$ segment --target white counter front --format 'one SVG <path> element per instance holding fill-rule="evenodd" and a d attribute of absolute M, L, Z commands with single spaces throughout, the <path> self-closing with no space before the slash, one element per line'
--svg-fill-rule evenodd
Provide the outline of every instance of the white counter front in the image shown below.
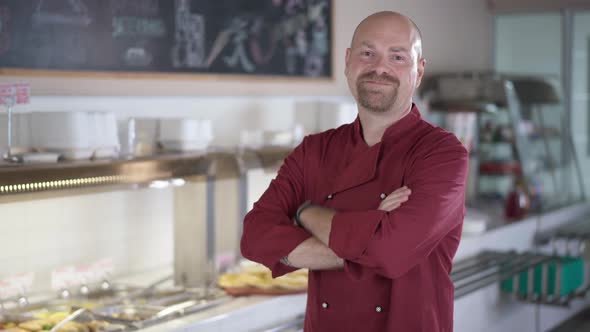
<path fill-rule="evenodd" d="M 250 332 L 261 331 L 272 326 L 304 314 L 307 295 L 303 294 L 300 295 L 291 295 L 271 297 L 267 296 L 253 296 L 234 298 L 223 304 L 214 308 L 198 313 L 176 319 L 141 330 L 147 332 L 168 331 L 196 331 L 219 332 Z"/>

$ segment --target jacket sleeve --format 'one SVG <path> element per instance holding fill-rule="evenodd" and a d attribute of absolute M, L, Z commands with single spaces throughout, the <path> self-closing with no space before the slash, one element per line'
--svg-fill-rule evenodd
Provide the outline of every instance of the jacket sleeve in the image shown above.
<path fill-rule="evenodd" d="M 455 137 L 451 137 L 444 140 L 428 153 L 416 159 L 406 172 L 405 184 L 412 190 L 410 198 L 398 209 L 388 212 L 378 210 L 339 212 L 334 216 L 329 239 L 329 247 L 339 256 L 350 262 L 373 269 L 378 273 L 389 278 L 398 278 L 425 259 L 445 236 L 453 229 L 462 223 L 465 211 L 464 202 L 464 195 L 468 166 L 468 153 Z"/>
<path fill-rule="evenodd" d="M 277 277 L 296 269 L 280 263 L 280 259 L 286 256 L 302 242 L 311 236 L 307 231 L 293 225 L 292 219 L 298 207 L 304 200 L 304 177 L 303 173 L 304 153 L 304 140 L 284 161 L 276 177 L 258 201 L 254 204 L 253 209 L 245 216 L 241 240 L 241 253 L 246 258 L 260 263 L 272 270 L 273 277 Z"/>

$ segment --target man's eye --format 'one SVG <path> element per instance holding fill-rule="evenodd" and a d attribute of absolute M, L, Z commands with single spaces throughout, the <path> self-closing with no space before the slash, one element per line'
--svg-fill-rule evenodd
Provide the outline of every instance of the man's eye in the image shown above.
<path fill-rule="evenodd" d="M 372 54 L 372 52 L 368 51 L 365 51 L 361 52 L 361 55 L 364 56 L 371 56 Z"/>

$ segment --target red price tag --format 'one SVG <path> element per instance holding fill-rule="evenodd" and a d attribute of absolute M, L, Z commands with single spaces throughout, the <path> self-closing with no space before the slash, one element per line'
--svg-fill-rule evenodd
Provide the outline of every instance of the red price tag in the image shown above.
<path fill-rule="evenodd" d="M 30 93 L 30 85 L 28 84 L 15 84 L 16 105 L 17 104 L 25 104 L 29 103 Z"/>
<path fill-rule="evenodd" d="M 13 90 L 13 85 L 7 84 L 3 84 L 5 85 L 0 85 L 0 96 L 5 97 L 5 96 L 9 96 L 12 94 Z"/>

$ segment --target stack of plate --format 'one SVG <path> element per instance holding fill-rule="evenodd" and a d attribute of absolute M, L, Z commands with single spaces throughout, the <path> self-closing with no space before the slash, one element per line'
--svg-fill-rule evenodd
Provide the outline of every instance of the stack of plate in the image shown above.
<path fill-rule="evenodd" d="M 197 151 L 207 149 L 213 137 L 211 121 L 207 120 L 203 120 L 180 118 L 171 118 L 169 119 L 160 119 L 159 124 L 159 142 L 164 150 L 173 151 Z"/>
<path fill-rule="evenodd" d="M 105 112 L 92 112 L 90 115 L 90 119 L 93 126 L 91 133 L 91 144 L 94 148 L 94 152 L 93 156 L 95 159 L 108 158 L 112 158 L 118 156 L 120 149 L 117 124 L 117 119 L 113 113 Z"/>
<path fill-rule="evenodd" d="M 39 151 L 57 153 L 65 160 L 75 160 L 95 158 L 114 157 L 119 153 L 119 141 L 117 133 L 117 124 L 114 115 L 110 113 L 92 112 L 70 112 L 59 111 L 55 112 L 31 112 L 30 124 L 32 141 L 32 146 Z"/>

